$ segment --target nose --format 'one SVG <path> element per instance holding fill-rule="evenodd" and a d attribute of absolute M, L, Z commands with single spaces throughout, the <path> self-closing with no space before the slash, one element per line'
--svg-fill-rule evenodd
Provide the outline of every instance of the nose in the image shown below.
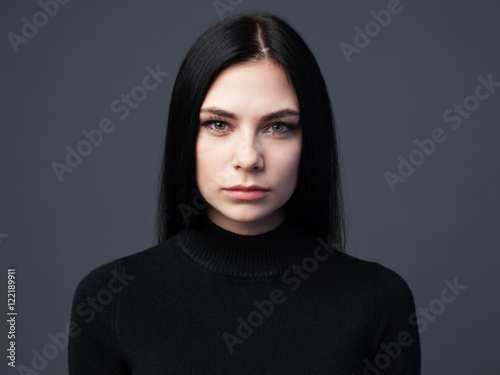
<path fill-rule="evenodd" d="M 247 172 L 256 172 L 262 170 L 264 166 L 264 161 L 262 153 L 259 146 L 256 140 L 254 135 L 249 135 L 241 138 L 244 139 L 235 143 L 234 148 L 234 156 L 232 162 L 232 166 L 237 169 L 241 169 Z"/>

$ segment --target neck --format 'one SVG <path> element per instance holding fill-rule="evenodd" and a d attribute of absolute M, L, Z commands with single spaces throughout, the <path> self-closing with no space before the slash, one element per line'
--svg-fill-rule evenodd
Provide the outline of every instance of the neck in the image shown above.
<path fill-rule="evenodd" d="M 275 229 L 284 222 L 285 219 L 284 206 L 264 218 L 250 221 L 246 221 L 243 219 L 238 221 L 229 218 L 210 206 L 208 206 L 205 211 L 206 216 L 216 225 L 228 231 L 243 235 L 256 235 L 265 233 Z"/>
<path fill-rule="evenodd" d="M 306 256 L 311 256 L 318 243 L 314 235 L 305 231 L 305 229 L 286 218 L 275 228 L 267 232 L 253 235 L 245 235 L 233 232 L 219 226 L 213 222 L 202 212 L 189 226 L 177 234 L 177 241 L 184 253 L 197 265 L 210 272 L 234 277 L 249 278 L 275 277 L 280 276 L 287 270 L 291 270 L 294 265 L 300 265 Z"/>

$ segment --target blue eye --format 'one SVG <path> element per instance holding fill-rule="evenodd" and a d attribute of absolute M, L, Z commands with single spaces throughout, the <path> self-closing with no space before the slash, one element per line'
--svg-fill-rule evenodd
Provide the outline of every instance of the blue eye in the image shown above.
<path fill-rule="evenodd" d="M 270 134 L 274 137 L 285 137 L 288 133 L 293 132 L 297 129 L 299 125 L 294 123 L 281 121 L 282 122 L 275 122 L 267 125 L 264 132 Z M 205 129 L 215 135 L 225 135 L 230 131 L 230 127 L 228 123 L 221 119 L 213 117 L 203 121 L 200 125 Z"/>
<path fill-rule="evenodd" d="M 227 133 L 229 129 L 228 130 L 228 125 L 224 120 L 213 117 L 208 119 L 200 124 L 203 128 L 212 133 L 215 135 L 223 135 Z"/>
<path fill-rule="evenodd" d="M 287 131 L 284 128 L 286 125 L 282 123 L 277 123 L 279 124 L 273 124 L 271 127 L 275 132 L 280 133 Z"/>
<path fill-rule="evenodd" d="M 288 132 L 292 132 L 296 130 L 298 126 L 298 125 L 292 123 L 286 122 L 276 122 L 278 123 L 271 124 L 268 129 L 271 129 L 271 133 L 274 135 L 281 136 L 285 136 Z"/>
<path fill-rule="evenodd" d="M 213 128 L 217 130 L 224 130 L 224 128 L 226 125 L 225 123 L 221 122 L 213 122 L 210 124 L 208 125 L 213 125 Z"/>

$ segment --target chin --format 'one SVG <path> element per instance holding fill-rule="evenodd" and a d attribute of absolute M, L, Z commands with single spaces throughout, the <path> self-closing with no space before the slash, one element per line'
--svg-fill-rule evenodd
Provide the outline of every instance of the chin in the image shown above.
<path fill-rule="evenodd" d="M 250 223 L 259 221 L 268 217 L 270 213 L 266 209 L 266 211 L 251 209 L 244 207 L 234 210 L 230 210 L 227 214 L 221 213 L 226 217 L 234 221 L 244 223 Z"/>

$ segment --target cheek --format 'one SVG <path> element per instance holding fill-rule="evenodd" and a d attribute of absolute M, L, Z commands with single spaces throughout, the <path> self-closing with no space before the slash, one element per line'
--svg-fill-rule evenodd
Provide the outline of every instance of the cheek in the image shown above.
<path fill-rule="evenodd" d="M 196 143 L 196 177 L 198 185 L 202 185 L 205 183 L 214 182 L 222 172 L 225 155 L 224 154 L 224 149 L 218 146 L 206 138 L 200 137 Z"/>
<path fill-rule="evenodd" d="M 272 160 L 273 166 L 273 170 L 277 171 L 276 177 L 276 181 L 279 181 L 285 187 L 294 188 L 298 178 L 298 173 L 301 155 L 301 147 L 300 143 L 292 147 L 282 150 L 274 149 L 272 154 L 269 155 L 269 161 Z"/>
<path fill-rule="evenodd" d="M 207 166 L 204 164 L 207 159 L 206 150 L 206 146 L 202 140 L 198 139 L 196 143 L 195 152 L 195 167 L 196 181 L 198 186 L 202 186 L 207 171 L 206 170 Z"/>

